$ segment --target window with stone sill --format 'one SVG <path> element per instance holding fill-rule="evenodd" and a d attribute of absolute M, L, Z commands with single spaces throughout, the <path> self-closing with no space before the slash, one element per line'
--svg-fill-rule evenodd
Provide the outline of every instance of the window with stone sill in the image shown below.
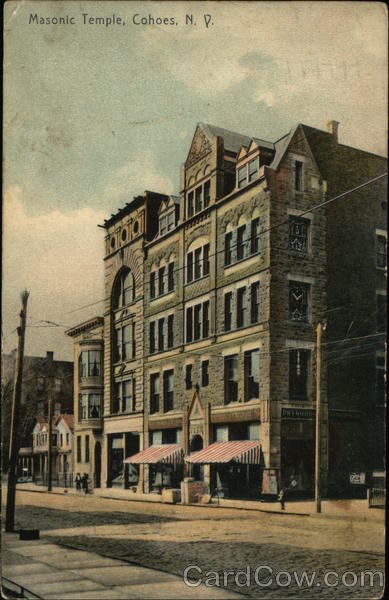
<path fill-rule="evenodd" d="M 150 414 L 155 414 L 153 413 L 159 412 L 159 373 L 155 373 L 150 376 Z"/>
<path fill-rule="evenodd" d="M 190 283 L 208 275 L 210 267 L 209 258 L 209 243 L 197 248 L 193 251 L 187 253 L 186 268 L 186 282 Z"/>
<path fill-rule="evenodd" d="M 201 211 L 209 206 L 210 202 L 210 179 L 201 184 L 187 194 L 187 218 L 190 218 Z"/>
<path fill-rule="evenodd" d="M 244 353 L 244 383 L 245 399 L 246 401 L 259 398 L 259 350 L 255 349 Z"/>
<path fill-rule="evenodd" d="M 291 281 L 289 283 L 289 320 L 296 322 L 308 322 L 309 318 L 309 304 L 310 284 Z"/>
<path fill-rule="evenodd" d="M 258 253 L 259 249 L 259 218 L 255 217 L 250 223 L 242 224 L 237 229 L 225 233 L 224 266 L 226 267 L 246 259 Z"/>
<path fill-rule="evenodd" d="M 112 409 L 112 413 L 116 414 L 120 413 L 125 414 L 135 411 L 135 404 L 133 394 L 135 387 L 133 383 L 134 379 L 121 382 L 114 382 L 114 393 Z"/>
<path fill-rule="evenodd" d="M 307 254 L 308 250 L 309 220 L 302 218 L 294 216 L 289 216 L 289 249 L 300 254 Z"/>
<path fill-rule="evenodd" d="M 224 358 L 224 403 L 227 404 L 234 402 L 238 400 L 238 355 L 232 355 Z"/>
<path fill-rule="evenodd" d="M 205 338 L 209 336 L 209 302 L 208 300 L 186 309 L 186 342 L 189 343 L 193 341 L 197 341 Z"/>
<path fill-rule="evenodd" d="M 158 271 L 151 271 L 150 276 L 150 299 L 152 300 L 159 297 L 171 292 L 174 291 L 174 262 L 170 261 L 167 266 L 163 266 L 158 269 Z"/>
<path fill-rule="evenodd" d="M 163 398 L 164 412 L 168 412 L 174 409 L 174 370 L 168 370 L 163 372 Z"/>
<path fill-rule="evenodd" d="M 246 184 L 258 178 L 259 168 L 259 157 L 256 157 L 242 166 L 237 168 L 237 187 L 240 188 L 244 187 Z"/>
<path fill-rule="evenodd" d="M 135 324 L 129 324 L 118 328 L 114 330 L 114 362 L 118 362 L 136 358 L 135 357 Z"/>
<path fill-rule="evenodd" d="M 192 377 L 193 364 L 187 364 L 185 368 L 185 378 L 186 390 L 191 390 L 193 386 Z"/>
<path fill-rule="evenodd" d="M 120 275 L 118 279 L 115 284 L 113 291 L 113 305 L 114 309 L 121 308 L 130 304 L 135 300 L 135 279 L 133 275 L 129 269 L 125 269 Z"/>
<path fill-rule="evenodd" d="M 201 363 L 201 386 L 206 388 L 209 384 L 209 360 L 203 360 Z"/>

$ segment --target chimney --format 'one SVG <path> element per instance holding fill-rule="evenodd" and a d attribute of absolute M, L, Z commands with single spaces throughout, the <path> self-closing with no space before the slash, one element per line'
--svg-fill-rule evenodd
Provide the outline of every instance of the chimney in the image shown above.
<path fill-rule="evenodd" d="M 47 351 L 46 356 L 47 359 L 51 361 L 53 361 L 54 352 L 52 351 Z"/>
<path fill-rule="evenodd" d="M 334 139 L 335 142 L 338 143 L 338 132 L 339 122 L 335 120 L 331 120 L 327 122 L 327 130 L 329 133 L 333 135 Z"/>

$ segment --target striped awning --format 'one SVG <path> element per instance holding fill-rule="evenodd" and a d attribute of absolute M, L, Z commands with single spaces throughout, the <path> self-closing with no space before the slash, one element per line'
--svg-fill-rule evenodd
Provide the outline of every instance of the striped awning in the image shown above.
<path fill-rule="evenodd" d="M 217 463 L 222 464 L 232 462 L 243 464 L 251 464 L 260 465 L 260 441 L 232 441 L 216 442 L 201 450 L 193 453 L 186 457 L 186 461 L 193 464 L 208 464 Z"/>
<path fill-rule="evenodd" d="M 132 464 L 154 464 L 158 463 L 171 464 L 179 464 L 183 462 L 183 450 L 181 446 L 176 444 L 166 444 L 164 445 L 155 445 L 141 451 L 140 452 L 125 459 L 123 463 Z"/>

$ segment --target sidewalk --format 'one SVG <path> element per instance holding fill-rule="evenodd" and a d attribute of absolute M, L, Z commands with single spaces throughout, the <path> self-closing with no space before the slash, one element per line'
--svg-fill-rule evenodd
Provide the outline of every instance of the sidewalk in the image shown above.
<path fill-rule="evenodd" d="M 188 587 L 180 577 L 154 569 L 142 567 L 120 560 L 104 557 L 94 553 L 62 547 L 44 540 L 30 541 L 20 541 L 17 534 L 3 534 L 2 548 L 3 552 L 2 576 L 23 587 L 44 600 L 90 599 L 161 599 L 198 599 L 233 600 L 243 598 L 240 594 L 221 589 L 207 588 L 203 585 L 196 587 Z"/>
<path fill-rule="evenodd" d="M 212 502 L 212 504 L 191 504 L 192 507 L 210 509 L 219 507 L 241 510 L 250 510 L 268 513 L 302 516 L 310 516 L 320 518 L 339 518 L 349 520 L 355 519 L 365 521 L 371 520 L 385 522 L 385 510 L 377 508 L 368 509 L 368 499 L 340 500 L 322 500 L 322 513 L 317 515 L 315 501 L 296 501 L 286 502 L 286 509 L 281 511 L 279 502 L 265 502 L 254 500 L 243 500 L 221 499 Z M 100 488 L 94 490 L 93 497 L 104 499 L 112 499 L 137 502 L 162 503 L 161 496 L 157 494 L 143 494 L 135 493 L 130 490 L 118 488 Z M 47 488 L 30 483 L 16 485 L 18 490 L 42 493 L 47 493 Z M 67 494 L 72 495 L 77 493 L 73 488 L 64 489 L 56 486 L 51 493 L 60 495 Z"/>

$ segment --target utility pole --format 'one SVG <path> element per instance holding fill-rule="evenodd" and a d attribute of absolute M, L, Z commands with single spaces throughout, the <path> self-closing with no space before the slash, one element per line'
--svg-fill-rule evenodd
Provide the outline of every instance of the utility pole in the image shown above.
<path fill-rule="evenodd" d="M 48 492 L 52 492 L 52 426 L 53 416 L 52 403 L 53 389 L 52 380 L 50 379 L 49 387 L 48 410 L 48 452 L 47 456 L 48 464 L 47 466 L 48 470 Z"/>
<path fill-rule="evenodd" d="M 20 314 L 20 323 L 17 329 L 18 339 L 18 347 L 16 359 L 14 383 L 12 402 L 12 408 L 10 438 L 9 461 L 7 492 L 6 521 L 5 528 L 6 532 L 14 532 L 14 526 L 16 487 L 17 476 L 18 442 L 19 416 L 22 387 L 24 349 L 27 305 L 29 293 L 26 289 L 21 295 L 22 304 Z"/>
<path fill-rule="evenodd" d="M 321 344 L 322 324 L 318 323 L 316 330 L 316 424 L 315 447 L 315 494 L 316 512 L 321 514 L 321 436 Z"/>

